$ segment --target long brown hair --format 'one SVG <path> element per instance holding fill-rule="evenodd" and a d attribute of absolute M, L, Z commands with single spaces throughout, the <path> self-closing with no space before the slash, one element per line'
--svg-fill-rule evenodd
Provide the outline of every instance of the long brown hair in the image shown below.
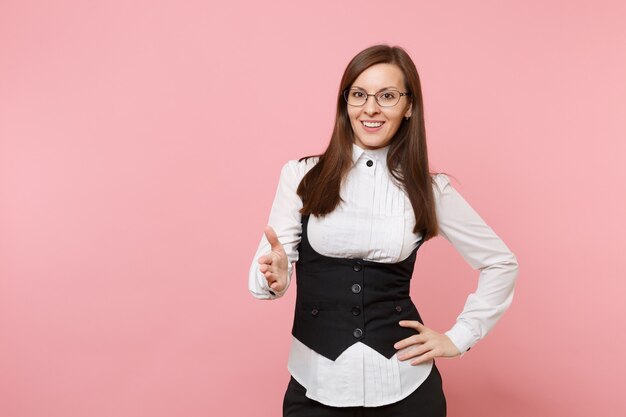
<path fill-rule="evenodd" d="M 349 62 L 342 77 L 337 98 L 337 108 L 334 129 L 327 149 L 320 155 L 311 155 L 300 158 L 300 161 L 319 156 L 317 164 L 308 171 L 298 186 L 297 193 L 303 201 L 302 215 L 312 214 L 322 216 L 333 211 L 340 202 L 340 187 L 352 165 L 352 151 L 354 136 L 348 115 L 347 104 L 343 97 L 344 90 L 349 89 L 358 76 L 369 67 L 381 63 L 396 64 L 404 74 L 405 89 L 412 94 L 408 97 L 413 100 L 412 114 L 409 120 L 403 118 L 399 129 L 391 140 L 387 158 L 387 165 L 393 181 L 405 191 L 412 205 L 415 215 L 416 223 L 413 233 L 421 232 L 426 241 L 439 233 L 436 216 L 431 174 L 429 168 L 424 120 L 423 102 L 420 79 L 414 63 L 406 51 L 400 47 L 381 44 L 369 47 L 359 53 Z"/>

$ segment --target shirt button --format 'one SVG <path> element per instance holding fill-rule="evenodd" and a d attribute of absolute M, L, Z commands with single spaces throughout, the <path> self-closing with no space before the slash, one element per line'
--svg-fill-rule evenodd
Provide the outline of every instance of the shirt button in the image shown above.
<path fill-rule="evenodd" d="M 371 167 L 373 165 L 373 161 L 371 160 L 369 160 L 366 162 L 367 166 Z"/>
<path fill-rule="evenodd" d="M 357 262 L 353 264 L 353 270 L 357 272 L 362 270 L 362 264 L 359 262 Z"/>
<path fill-rule="evenodd" d="M 398 306 L 395 307 L 396 312 L 399 313 L 402 311 L 402 307 L 398 305 Z"/>
<path fill-rule="evenodd" d="M 314 317 L 318 316 L 319 312 L 319 310 L 315 308 L 313 309 L 312 309 L 311 313 Z"/>
<path fill-rule="evenodd" d="M 363 332 L 360 328 L 356 328 L 353 332 L 353 336 L 356 338 L 361 338 L 363 334 Z"/>
<path fill-rule="evenodd" d="M 356 294 L 361 292 L 361 287 L 358 283 L 354 283 L 351 288 L 352 292 Z"/>
<path fill-rule="evenodd" d="M 360 315 L 361 311 L 361 310 L 359 306 L 356 306 L 352 308 L 352 311 L 351 309 L 353 315 L 356 316 Z"/>

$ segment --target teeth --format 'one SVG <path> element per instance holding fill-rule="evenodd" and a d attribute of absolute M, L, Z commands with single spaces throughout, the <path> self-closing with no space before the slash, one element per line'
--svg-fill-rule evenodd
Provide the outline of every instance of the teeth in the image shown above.
<path fill-rule="evenodd" d="M 384 123 L 382 122 L 364 122 L 366 121 L 362 122 L 366 127 L 373 127 L 371 128 L 379 127 Z"/>

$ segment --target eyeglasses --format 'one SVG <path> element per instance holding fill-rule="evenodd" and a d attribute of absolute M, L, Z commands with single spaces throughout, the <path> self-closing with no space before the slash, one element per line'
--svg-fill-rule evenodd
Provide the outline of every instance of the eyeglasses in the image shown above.
<path fill-rule="evenodd" d="M 343 96 L 348 105 L 360 107 L 366 103 L 369 96 L 374 96 L 377 103 L 382 107 L 392 107 L 398 104 L 401 96 L 411 96 L 410 92 L 402 93 L 395 89 L 385 89 L 373 94 L 369 94 L 361 88 L 352 88 L 344 90 Z"/>

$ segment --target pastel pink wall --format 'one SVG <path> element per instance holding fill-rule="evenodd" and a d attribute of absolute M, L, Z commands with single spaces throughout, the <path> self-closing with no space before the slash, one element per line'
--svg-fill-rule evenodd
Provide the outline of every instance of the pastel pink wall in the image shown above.
<path fill-rule="evenodd" d="M 248 269 L 268 215 L 283 162 L 325 149 L 332 128 L 336 90 L 343 70 L 353 54 L 380 41 L 405 46 L 417 64 L 423 83 L 430 155 L 433 168 L 454 174 L 456 187 L 513 250 L 521 265 L 514 304 L 491 334 L 461 359 L 439 360 L 451 416 L 624 416 L 625 357 L 626 192 L 626 7 L 619 1 L 471 1 L 450 3 L 426 1 L 227 2 L 195 1 L 3 1 L 0 5 L 0 417 L 278 416 L 288 378 L 286 367 L 295 289 L 276 302 L 255 301 L 246 289 Z M 429 326 L 443 332 L 453 324 L 478 276 L 442 237 L 422 247 L 417 263 L 412 295 Z"/>

